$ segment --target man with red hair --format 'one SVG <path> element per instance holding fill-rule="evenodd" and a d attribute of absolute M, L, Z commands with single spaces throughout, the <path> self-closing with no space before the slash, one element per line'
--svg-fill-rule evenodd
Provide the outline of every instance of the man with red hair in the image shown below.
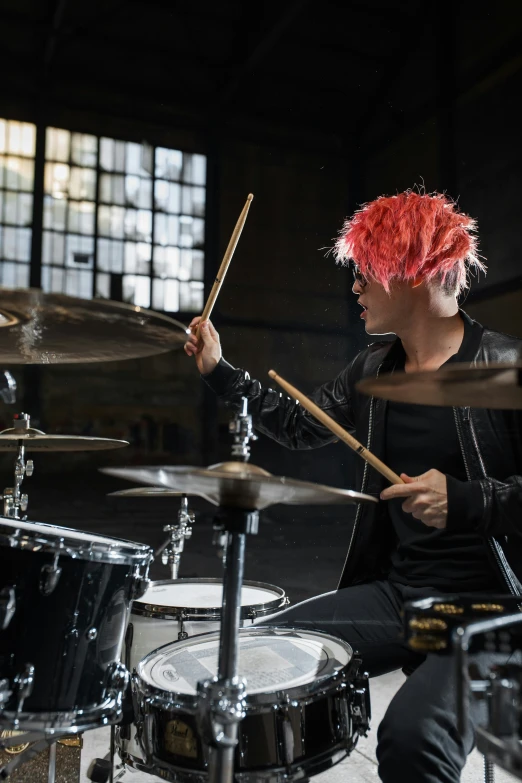
<path fill-rule="evenodd" d="M 357 380 L 383 372 L 433 370 L 454 362 L 512 362 L 522 358 L 522 341 L 484 328 L 458 309 L 457 295 L 466 285 L 469 272 L 485 269 L 476 254 L 475 223 L 443 195 L 408 192 L 370 202 L 345 223 L 334 249 L 339 262 L 352 265 L 356 293 L 368 334 L 396 334 L 394 342 L 375 342 L 362 352 L 332 381 L 319 388 L 311 398 L 402 477 L 405 484 L 386 487 L 384 478 L 359 459 L 356 463 L 356 481 L 349 484 L 386 502 L 359 506 L 338 590 L 303 602 L 276 616 L 277 625 L 309 627 L 343 637 L 359 652 L 371 677 L 404 667 L 413 673 L 394 697 L 379 728 L 377 753 L 381 780 L 387 783 L 456 783 L 473 744 L 477 705 L 472 704 L 470 725 L 463 737 L 456 729 L 454 663 L 450 657 L 425 656 L 408 649 L 402 639 L 401 611 L 405 601 L 451 593 L 508 593 L 522 596 L 522 428 L 518 412 L 400 404 L 367 397 L 356 390 Z M 290 448 L 311 449 L 333 442 L 334 436 L 293 400 L 265 387 L 223 360 L 218 334 L 210 322 L 201 324 L 202 343 L 192 336 L 185 345 L 186 354 L 194 355 L 203 379 L 233 408 L 238 408 L 246 395 L 257 429 Z"/>

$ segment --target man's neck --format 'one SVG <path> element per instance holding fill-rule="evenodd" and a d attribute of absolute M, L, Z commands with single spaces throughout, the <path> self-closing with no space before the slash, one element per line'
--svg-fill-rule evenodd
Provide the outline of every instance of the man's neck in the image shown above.
<path fill-rule="evenodd" d="M 405 368 L 406 372 L 437 370 L 452 356 L 457 353 L 462 343 L 464 335 L 464 323 L 458 311 L 453 313 L 435 312 L 427 312 L 423 316 L 412 319 L 408 325 L 399 336 L 406 354 Z"/>

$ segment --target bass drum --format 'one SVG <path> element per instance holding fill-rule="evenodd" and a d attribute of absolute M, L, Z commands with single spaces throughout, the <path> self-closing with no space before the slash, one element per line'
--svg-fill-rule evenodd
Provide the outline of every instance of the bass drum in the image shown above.
<path fill-rule="evenodd" d="M 133 603 L 130 621 L 126 635 L 124 663 L 131 672 L 137 667 L 140 661 L 152 651 L 168 643 L 219 629 L 221 611 L 223 584 L 219 579 L 188 578 L 152 582 L 144 595 Z M 242 607 L 241 614 L 242 626 L 257 619 L 270 616 L 289 605 L 289 600 L 282 589 L 273 585 L 247 580 L 243 582 L 241 598 Z M 123 726 L 116 731 L 116 743 L 121 758 L 128 766 L 144 768 L 143 754 L 135 740 L 136 726 Z"/>
<path fill-rule="evenodd" d="M 367 675 L 358 676 L 360 659 L 355 658 L 348 644 L 325 633 L 264 627 L 241 629 L 239 644 L 239 675 L 246 679 L 246 716 L 239 725 L 239 737 L 235 763 L 235 779 L 244 783 L 258 781 L 277 783 L 303 779 L 327 769 L 348 755 L 354 748 L 359 735 L 368 730 L 370 713 Z M 197 693 L 197 682 L 216 676 L 219 650 L 219 633 L 212 633 L 168 645 L 148 655 L 138 666 L 133 685 L 137 711 L 138 740 L 142 746 L 147 770 L 166 780 L 186 783 L 208 779 L 208 746 L 201 734 L 201 705 Z"/>
<path fill-rule="evenodd" d="M 132 601 L 145 591 L 148 581 L 146 577 L 153 551 L 147 546 L 52 525 L 0 517 L 0 725 L 10 728 L 44 731 L 67 729 L 81 731 L 122 720 L 122 695 L 129 675 L 120 661 L 124 636 Z"/>

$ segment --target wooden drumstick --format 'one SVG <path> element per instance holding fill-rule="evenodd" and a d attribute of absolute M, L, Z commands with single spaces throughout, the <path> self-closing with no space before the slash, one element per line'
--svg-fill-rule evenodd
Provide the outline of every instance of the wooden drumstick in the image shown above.
<path fill-rule="evenodd" d="M 226 250 L 216 278 L 206 303 L 199 323 L 195 335 L 199 337 L 200 324 L 204 321 L 211 317 L 210 316 L 220 289 L 246 221 L 249 209 L 254 196 L 250 193 L 239 217 Z"/>
<path fill-rule="evenodd" d="M 281 377 L 274 370 L 270 370 L 268 375 L 278 383 L 289 395 L 295 399 L 312 415 L 380 473 L 393 484 L 400 484 L 404 483 L 401 478 L 378 458 L 351 435 L 324 411 L 307 397 Z"/>

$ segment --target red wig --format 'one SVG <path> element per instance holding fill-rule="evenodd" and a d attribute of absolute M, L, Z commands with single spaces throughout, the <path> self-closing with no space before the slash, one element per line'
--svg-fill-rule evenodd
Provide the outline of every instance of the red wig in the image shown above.
<path fill-rule="evenodd" d="M 429 280 L 439 275 L 443 283 L 449 277 L 455 281 L 456 292 L 460 292 L 467 284 L 467 269 L 471 267 L 485 272 L 485 266 L 477 256 L 476 223 L 471 217 L 457 211 L 455 203 L 441 193 L 421 194 L 409 190 L 392 197 L 381 197 L 365 205 L 350 219 L 345 222 L 334 247 L 335 257 L 341 263 L 355 262 L 363 275 L 378 282 L 388 291 L 392 280 L 405 281 L 420 277 Z"/>

